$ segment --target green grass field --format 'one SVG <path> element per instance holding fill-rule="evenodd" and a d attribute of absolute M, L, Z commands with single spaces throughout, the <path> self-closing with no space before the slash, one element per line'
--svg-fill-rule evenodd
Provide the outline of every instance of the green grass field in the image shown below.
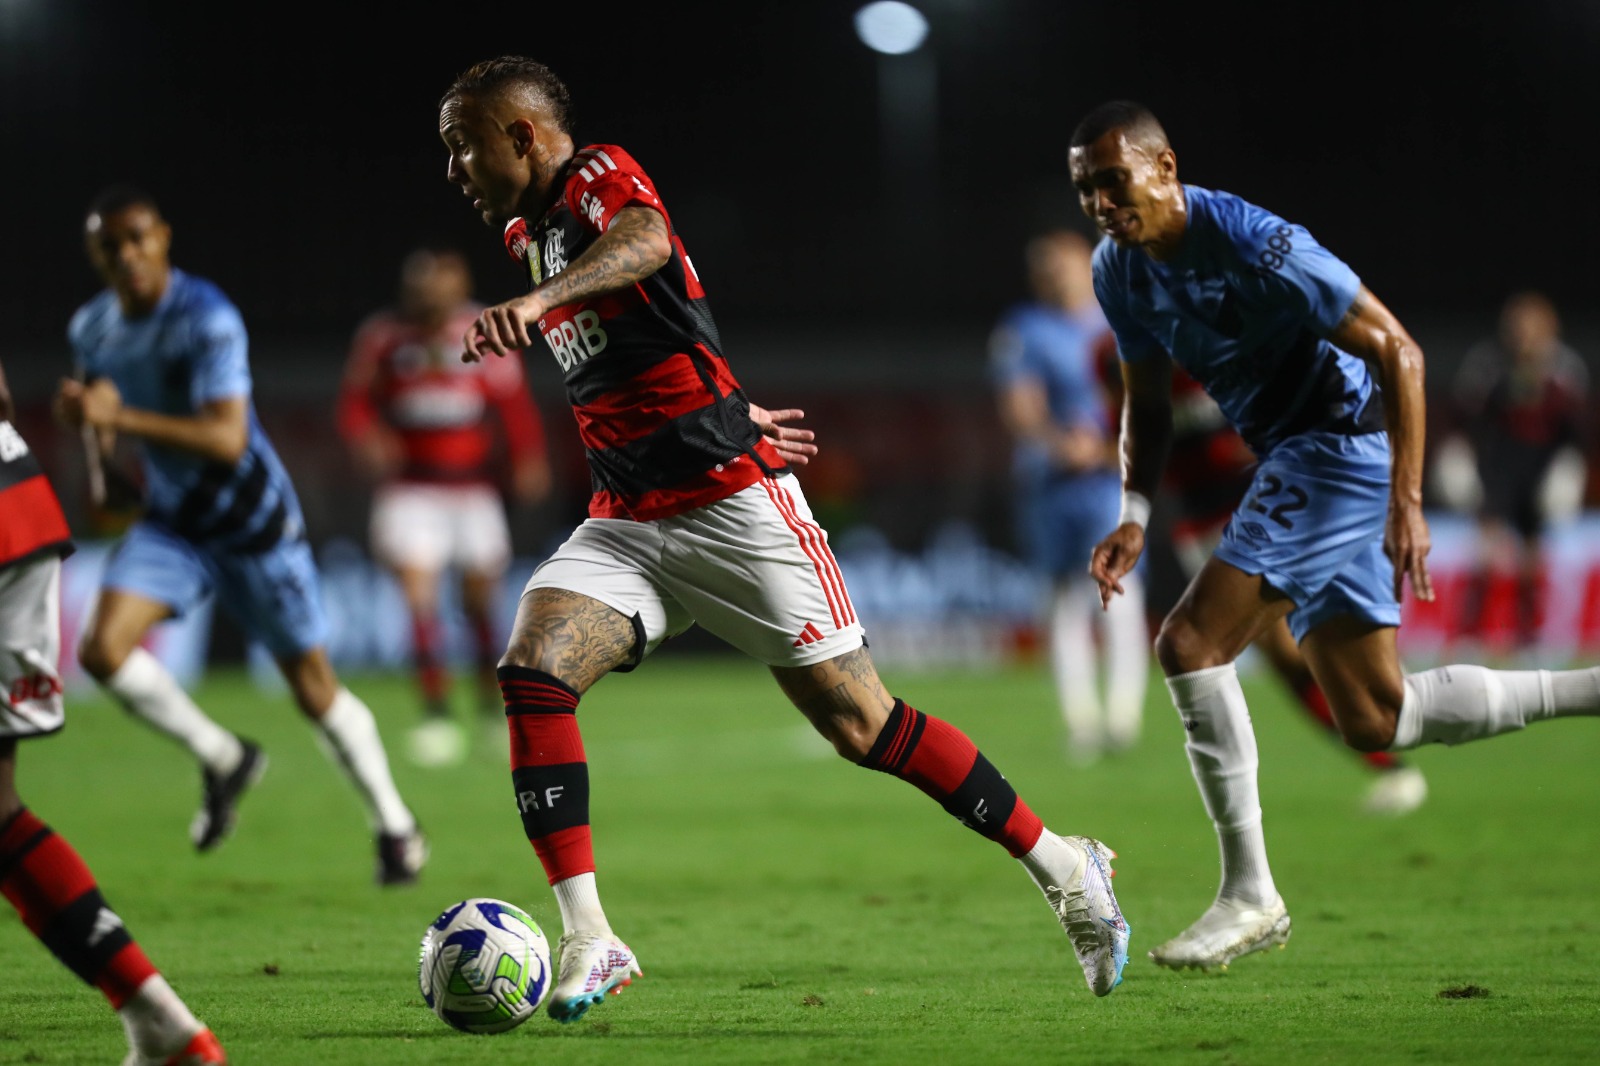
<path fill-rule="evenodd" d="M 1124 985 L 1102 1001 L 1087 992 L 1066 939 L 1020 867 L 907 785 L 842 763 L 784 702 L 763 669 L 745 659 L 660 655 L 636 673 L 605 680 L 580 709 L 591 765 L 599 879 L 614 926 L 639 954 L 646 977 L 571 1027 L 539 1017 L 503 1036 L 472 1037 L 449 1030 L 422 1004 L 414 974 L 421 931 L 446 904 L 476 894 L 515 901 L 559 936 L 557 910 L 515 814 L 503 755 L 487 743 L 466 767 L 423 771 L 403 763 L 400 742 L 415 710 L 405 677 L 347 677 L 380 715 L 401 785 L 433 839 L 433 859 L 418 886 L 380 891 L 372 882 L 372 848 L 359 804 L 282 697 L 260 694 L 241 673 L 215 672 L 197 694 L 222 722 L 267 744 L 273 765 L 243 806 L 239 832 L 213 855 L 194 855 L 185 831 L 198 795 L 198 774 L 182 752 L 96 697 L 73 698 L 62 736 L 22 746 L 18 783 L 27 802 L 78 847 L 132 932 L 240 1064 L 535 1063 L 1417 1063 L 1591 1062 L 1600 1060 L 1599 722 L 1565 720 L 1460 750 L 1430 749 L 1413 760 L 1430 774 L 1430 802 L 1408 818 L 1379 821 L 1359 813 L 1367 771 L 1302 720 L 1268 679 L 1247 681 L 1262 751 L 1261 783 L 1276 877 L 1296 923 L 1288 950 L 1242 959 L 1224 974 L 1171 974 L 1144 953 L 1198 916 L 1216 889 L 1215 841 L 1189 774 L 1176 721 L 1159 680 L 1151 687 L 1145 739 L 1131 755 L 1084 770 L 1065 766 L 1058 717 L 1042 670 L 887 677 L 896 693 L 967 730 L 1053 829 L 1099 836 L 1120 852 L 1116 885 L 1134 937 Z M 124 1040 L 114 1016 L 0 907 L 0 1063 L 119 1062 Z"/>

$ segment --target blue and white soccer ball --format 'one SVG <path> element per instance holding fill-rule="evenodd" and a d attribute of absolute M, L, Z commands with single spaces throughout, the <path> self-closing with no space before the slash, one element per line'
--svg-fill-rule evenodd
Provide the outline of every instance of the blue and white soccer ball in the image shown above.
<path fill-rule="evenodd" d="M 550 948 L 546 937 L 535 919 L 512 904 L 492 898 L 468 898 L 449 907 L 428 927 L 421 944 L 418 980 L 424 1000 L 443 1021 L 462 1031 L 478 1034 L 502 1033 L 522 1023 L 535 1013 L 552 987 Z"/>

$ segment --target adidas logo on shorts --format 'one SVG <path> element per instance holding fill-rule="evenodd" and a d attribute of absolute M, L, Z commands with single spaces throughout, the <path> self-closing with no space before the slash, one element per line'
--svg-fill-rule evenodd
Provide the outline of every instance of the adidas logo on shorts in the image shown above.
<path fill-rule="evenodd" d="M 808 622 L 791 646 L 796 648 L 818 642 L 824 639 L 823 635 L 814 624 Z"/>

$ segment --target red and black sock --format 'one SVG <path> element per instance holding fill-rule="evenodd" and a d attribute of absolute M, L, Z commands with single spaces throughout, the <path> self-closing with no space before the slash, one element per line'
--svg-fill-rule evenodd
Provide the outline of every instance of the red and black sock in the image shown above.
<path fill-rule="evenodd" d="M 0 892 L 13 904 L 27 927 L 62 963 L 84 981 L 100 989 L 115 1010 L 120 1008 L 156 970 L 103 898 L 89 869 L 68 842 L 24 808 L 0 829 Z"/>
<path fill-rule="evenodd" d="M 575 713 L 580 695 L 568 685 L 543 671 L 503 665 L 497 671 L 510 733 L 512 778 L 524 828 L 552 884 L 595 869 L 589 820 L 589 783 L 586 759 Z"/>
<path fill-rule="evenodd" d="M 412 617 L 413 658 L 418 682 L 426 710 L 431 716 L 448 714 L 448 692 L 449 680 L 440 655 L 440 629 L 437 618 L 430 615 L 417 614 Z"/>
<path fill-rule="evenodd" d="M 472 617 L 471 624 L 474 643 L 476 673 L 480 699 L 484 713 L 491 714 L 498 710 L 496 698 L 497 678 L 497 663 L 502 649 L 487 612 L 483 615 Z"/>
<path fill-rule="evenodd" d="M 1297 693 L 1303 707 L 1338 738 L 1339 731 L 1326 697 L 1321 688 L 1313 681 L 1307 680 Z M 1390 752 L 1375 752 L 1357 753 L 1368 766 L 1375 770 L 1384 771 L 1395 769 L 1402 765 L 1401 761 Z"/>
<path fill-rule="evenodd" d="M 980 834 L 1001 844 L 1016 858 L 1032 850 L 1042 832 L 1042 822 L 965 734 L 947 722 L 926 715 L 898 699 L 870 752 L 859 764 L 900 778 L 921 789 L 958 820 Z"/>

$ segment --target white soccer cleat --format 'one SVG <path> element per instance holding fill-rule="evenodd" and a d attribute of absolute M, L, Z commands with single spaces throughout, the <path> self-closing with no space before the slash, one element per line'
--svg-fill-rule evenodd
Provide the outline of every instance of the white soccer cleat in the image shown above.
<path fill-rule="evenodd" d="M 1284 947 L 1289 937 L 1291 922 L 1282 896 L 1276 896 L 1271 903 L 1264 905 L 1219 899 L 1188 929 L 1150 952 L 1151 959 L 1160 965 L 1173 969 L 1196 968 L 1203 970 L 1226 967 L 1236 958 L 1275 946 Z"/>
<path fill-rule="evenodd" d="M 1131 930 L 1122 914 L 1111 887 L 1111 860 L 1115 854 L 1103 844 L 1088 837 L 1055 837 L 1061 868 L 1036 880 L 1072 944 L 1088 986 L 1096 996 L 1106 996 L 1121 982 Z"/>
<path fill-rule="evenodd" d="M 468 739 L 462 726 L 453 719 L 445 717 L 431 717 L 410 730 L 407 738 L 409 757 L 414 764 L 421 767 L 434 768 L 458 765 L 466 758 L 468 751 Z"/>
<path fill-rule="evenodd" d="M 1380 773 L 1367 791 L 1364 809 L 1369 814 L 1387 816 L 1400 816 L 1416 810 L 1425 802 L 1428 792 L 1426 779 L 1420 770 L 1412 766 L 1402 766 Z"/>
<path fill-rule="evenodd" d="M 582 1018 L 592 1006 L 601 1002 L 607 993 L 617 994 L 642 972 L 632 951 L 611 933 L 575 932 L 563 935 L 560 941 L 558 979 L 551 992 L 547 1012 L 556 1022 L 569 1023 Z"/>

